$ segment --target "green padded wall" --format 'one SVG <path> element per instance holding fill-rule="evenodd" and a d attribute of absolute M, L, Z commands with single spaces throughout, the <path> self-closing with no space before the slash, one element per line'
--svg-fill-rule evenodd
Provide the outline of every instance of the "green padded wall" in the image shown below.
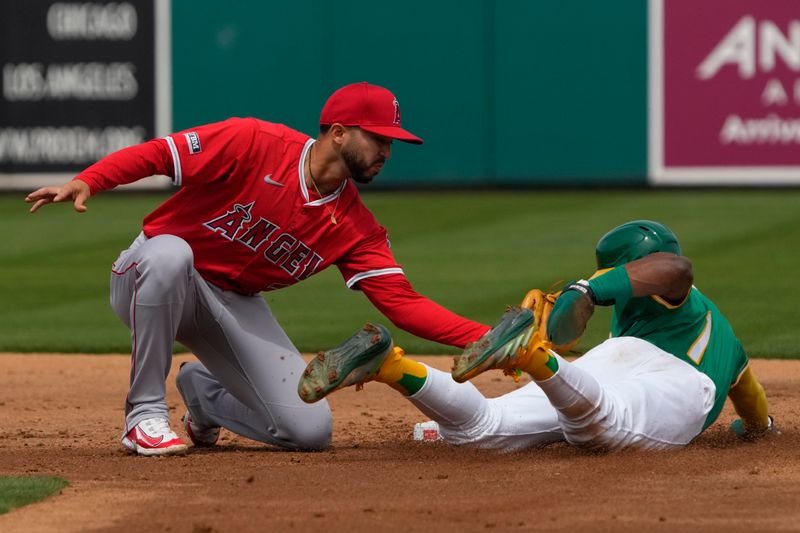
<path fill-rule="evenodd" d="M 496 42 L 496 174 L 499 182 L 521 183 L 557 180 L 565 184 L 597 182 L 610 183 L 641 183 L 647 173 L 647 3 L 640 0 L 621 0 L 613 2 L 544 2 L 520 0 L 497 1 Z"/>
<path fill-rule="evenodd" d="M 415 0 L 392 4 L 354 0 L 342 3 L 312 0 L 291 3 L 249 0 L 225 3 L 209 0 L 173 0 L 173 109 L 175 130 L 232 116 L 253 116 L 287 124 L 314 135 L 321 106 L 332 91 L 347 83 L 365 80 L 391 88 L 401 103 L 404 126 L 425 140 L 423 147 L 395 143 L 394 155 L 376 184 L 387 187 L 603 184 L 643 184 L 646 173 L 646 2 L 623 0 L 610 5 L 587 0 L 555 3 L 533 0 L 439 0 L 435 2 Z"/>

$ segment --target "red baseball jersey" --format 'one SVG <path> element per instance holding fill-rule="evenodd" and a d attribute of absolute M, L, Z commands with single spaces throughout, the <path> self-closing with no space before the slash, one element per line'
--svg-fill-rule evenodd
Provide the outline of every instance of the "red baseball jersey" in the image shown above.
<path fill-rule="evenodd" d="M 486 333 L 487 326 L 464 319 L 414 292 L 389 249 L 387 233 L 361 201 L 356 186 L 346 179 L 336 192 L 321 198 L 307 188 L 304 167 L 305 158 L 315 139 L 287 127 L 251 118 L 237 118 L 198 127 L 114 153 L 77 176 L 90 185 L 92 193 L 156 174 L 168 174 L 181 189 L 144 219 L 143 232 L 149 237 L 167 233 L 183 238 L 193 249 L 195 268 L 205 280 L 225 289 L 248 294 L 289 286 L 335 264 L 340 270 L 348 287 L 362 289 L 373 304 L 397 325 L 417 335 L 448 344 L 462 346 Z M 335 209 L 336 225 L 330 221 Z"/>
<path fill-rule="evenodd" d="M 285 126 L 252 119 L 230 119 L 166 137 L 174 167 L 174 182 L 182 188 L 144 220 L 144 232 L 149 237 L 166 233 L 183 238 L 193 249 L 196 269 L 207 280 L 223 288 L 244 293 L 257 293 L 291 285 L 333 264 L 339 267 L 349 288 L 367 277 L 403 272 L 389 251 L 386 232 L 362 203 L 354 185 L 347 179 L 336 192 L 321 199 L 307 189 L 303 162 L 314 140 Z M 334 209 L 337 223 L 333 224 L 330 216 Z"/>

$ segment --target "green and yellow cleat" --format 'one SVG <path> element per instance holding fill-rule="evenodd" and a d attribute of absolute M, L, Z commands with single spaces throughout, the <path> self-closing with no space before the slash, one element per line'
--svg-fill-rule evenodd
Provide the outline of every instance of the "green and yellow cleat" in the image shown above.
<path fill-rule="evenodd" d="M 463 354 L 455 357 L 452 372 L 453 379 L 458 382 L 464 382 L 490 369 L 500 369 L 509 370 L 513 367 L 520 352 L 524 352 L 538 324 L 534 325 L 534 313 L 529 309 L 518 306 L 510 306 L 495 326 L 475 342 L 467 345 Z"/>
<path fill-rule="evenodd" d="M 298 384 L 298 394 L 303 401 L 310 403 L 318 401 L 337 389 L 355 385 L 359 388 L 377 374 L 387 356 L 392 352 L 393 344 L 389 331 L 381 325 L 368 323 L 358 332 L 342 344 L 325 352 L 321 352 L 309 362 Z"/>

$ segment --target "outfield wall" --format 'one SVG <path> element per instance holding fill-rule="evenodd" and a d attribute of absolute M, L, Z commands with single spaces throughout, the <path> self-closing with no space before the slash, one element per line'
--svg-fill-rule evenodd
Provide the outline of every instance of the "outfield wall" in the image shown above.
<path fill-rule="evenodd" d="M 362 0 L 335 3 L 325 0 L 290 2 L 240 0 L 223 4 L 216 0 L 130 0 L 126 2 L 66 2 L 55 0 L 5 0 L 0 6 L 0 56 L 3 92 L 0 101 L 0 189 L 61 181 L 91 163 L 98 151 L 128 141 L 117 132 L 131 132 L 138 140 L 233 116 L 257 116 L 314 134 L 325 97 L 343 84 L 364 80 L 387 86 L 399 97 L 405 127 L 425 139 L 423 147 L 395 143 L 394 159 L 383 171 L 377 187 L 640 185 L 671 185 L 800 184 L 800 21 L 795 0 L 648 0 L 545 2 L 537 0 L 410 0 L 392 5 Z"/>
<path fill-rule="evenodd" d="M 323 0 L 281 3 L 252 0 L 233 2 L 221 10 L 216 0 L 173 0 L 174 124 L 177 129 L 234 115 L 252 115 L 288 124 L 312 134 L 317 127 L 319 111 L 330 92 L 347 83 L 364 80 L 387 86 L 398 95 L 405 126 L 426 140 L 422 147 L 396 145 L 394 160 L 383 170 L 380 182 L 391 186 L 529 184 L 643 184 L 647 171 L 647 8 L 642 0 L 621 0 L 610 4 L 587 1 L 569 2 L 450 0 L 425 1 L 417 0 L 387 4 L 363 0 L 334 3 Z"/>

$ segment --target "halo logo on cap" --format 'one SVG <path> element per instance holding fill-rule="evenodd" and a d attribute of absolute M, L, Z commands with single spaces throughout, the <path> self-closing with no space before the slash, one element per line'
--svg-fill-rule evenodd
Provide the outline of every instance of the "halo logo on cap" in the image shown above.
<path fill-rule="evenodd" d="M 395 97 L 393 101 L 394 109 L 394 118 L 393 122 L 394 124 L 399 126 L 401 122 L 400 113 L 400 108 L 398 100 Z"/>

